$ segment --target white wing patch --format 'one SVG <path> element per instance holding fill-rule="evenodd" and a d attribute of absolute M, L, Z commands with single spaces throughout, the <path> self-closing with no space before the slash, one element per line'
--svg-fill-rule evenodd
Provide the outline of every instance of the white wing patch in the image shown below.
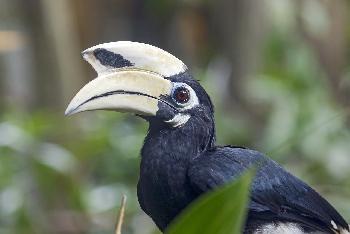
<path fill-rule="evenodd" d="M 297 224 L 293 223 L 280 223 L 276 224 L 272 223 L 263 226 L 257 230 L 256 230 L 254 234 L 305 234 L 305 233 Z"/>
<path fill-rule="evenodd" d="M 349 231 L 342 228 L 339 229 L 336 223 L 332 220 L 331 223 L 332 226 L 335 231 L 335 233 L 344 234 L 350 234 L 350 233 Z M 350 230 L 350 226 L 349 224 L 349 228 Z"/>
<path fill-rule="evenodd" d="M 338 230 L 338 228 L 335 222 L 332 220 L 331 223 L 332 227 L 336 230 Z"/>
<path fill-rule="evenodd" d="M 347 230 L 344 229 L 340 229 L 339 232 L 339 234 L 350 234 L 350 232 Z M 350 224 L 349 226 L 349 230 L 350 230 Z"/>

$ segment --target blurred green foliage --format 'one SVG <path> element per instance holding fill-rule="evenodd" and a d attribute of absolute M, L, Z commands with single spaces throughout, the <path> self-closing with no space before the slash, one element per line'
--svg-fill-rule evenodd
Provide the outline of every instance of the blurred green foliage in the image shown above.
<path fill-rule="evenodd" d="M 139 152 L 143 141 L 146 125 L 139 120 L 121 115 L 109 114 L 71 118 L 64 118 L 62 113 L 52 113 L 43 111 L 32 115 L 14 113 L 3 116 L 0 126 L 1 139 L 0 144 L 0 188 L 1 192 L 0 201 L 0 213 L 1 227 L 11 226 L 9 233 L 22 233 L 21 230 L 36 233 L 45 233 L 45 225 L 53 219 L 46 214 L 54 215 L 57 223 L 52 223 L 56 230 L 74 232 L 74 229 L 78 230 L 89 222 L 90 216 L 95 216 L 93 222 L 102 222 L 105 215 L 114 216 L 116 207 L 122 194 L 129 195 L 128 214 L 134 213 L 137 208 L 135 192 L 138 175 Z M 93 224 L 85 227 L 94 232 Z M 8 233 L 6 227 L 0 233 Z M 73 220 L 66 220 L 71 216 Z"/>

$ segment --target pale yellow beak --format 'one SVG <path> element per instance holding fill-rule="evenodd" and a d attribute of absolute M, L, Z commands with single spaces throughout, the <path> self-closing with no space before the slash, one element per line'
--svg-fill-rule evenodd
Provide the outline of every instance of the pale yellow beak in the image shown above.
<path fill-rule="evenodd" d="M 171 82 L 160 75 L 156 73 L 144 70 L 130 69 L 121 69 L 98 77 L 87 84 L 77 93 L 68 106 L 65 112 L 66 115 L 70 115 L 85 111 L 98 110 L 112 110 L 120 112 L 129 112 L 146 116 L 155 116 L 158 110 L 158 103 L 163 95 L 170 95 L 172 87 Z"/>

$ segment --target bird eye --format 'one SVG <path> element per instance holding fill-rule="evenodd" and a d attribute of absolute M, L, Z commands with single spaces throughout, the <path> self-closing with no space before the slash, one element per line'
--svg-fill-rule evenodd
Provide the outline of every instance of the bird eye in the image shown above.
<path fill-rule="evenodd" d="M 188 102 L 190 99 L 190 91 L 184 87 L 178 87 L 173 93 L 173 97 L 176 102 L 180 104 L 184 104 Z"/>

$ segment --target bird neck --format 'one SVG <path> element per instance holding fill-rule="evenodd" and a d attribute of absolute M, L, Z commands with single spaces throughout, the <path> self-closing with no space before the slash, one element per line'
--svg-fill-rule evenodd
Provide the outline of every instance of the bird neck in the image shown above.
<path fill-rule="evenodd" d="M 180 161 L 187 162 L 201 154 L 215 145 L 215 126 L 212 118 L 200 124 L 198 120 L 192 119 L 182 127 L 174 128 L 150 123 L 150 127 L 141 153 L 143 158 L 152 159 L 157 159 L 171 161 Z"/>
<path fill-rule="evenodd" d="M 163 125 L 158 125 L 159 121 L 154 123 L 150 122 L 150 128 L 141 152 L 141 156 L 140 175 L 138 185 L 138 196 L 142 209 L 153 218 L 159 228 L 163 230 L 180 211 L 199 195 L 193 191 L 189 185 L 187 174 L 191 160 L 210 148 L 214 146 L 215 138 L 215 130 L 213 124 L 195 124 L 189 120 L 184 126 L 177 128 L 173 128 Z"/>

